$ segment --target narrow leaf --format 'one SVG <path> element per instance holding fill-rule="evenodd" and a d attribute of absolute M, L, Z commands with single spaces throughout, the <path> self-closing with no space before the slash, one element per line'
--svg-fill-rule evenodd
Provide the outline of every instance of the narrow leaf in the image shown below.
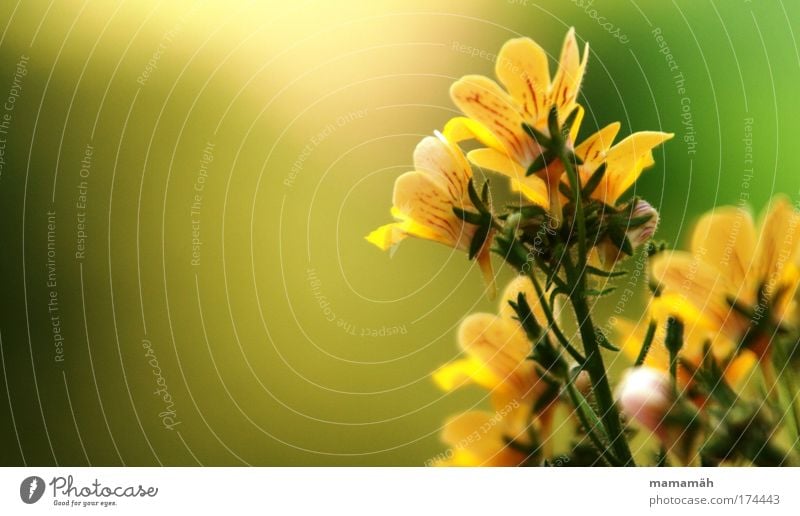
<path fill-rule="evenodd" d="M 471 224 L 475 225 L 479 225 L 486 220 L 484 215 L 470 211 L 454 206 L 452 209 L 455 215 L 464 221 Z"/>
<path fill-rule="evenodd" d="M 592 174 L 584 185 L 582 190 L 582 194 L 585 199 L 588 199 L 591 195 L 596 190 L 605 174 L 607 167 L 606 163 L 602 163 Z"/>
<path fill-rule="evenodd" d="M 634 365 L 635 367 L 641 366 L 644 362 L 653 342 L 657 326 L 655 321 L 651 320 L 648 326 L 646 334 L 639 353 Z"/>
<path fill-rule="evenodd" d="M 488 221 L 479 226 L 474 235 L 469 247 L 469 259 L 472 259 L 479 253 L 487 238 L 491 227 L 491 222 Z"/>
<path fill-rule="evenodd" d="M 614 245 L 627 255 L 632 256 L 634 252 L 632 245 L 624 230 L 618 226 L 614 225 L 610 225 L 608 228 L 608 235 Z"/>
<path fill-rule="evenodd" d="M 546 148 L 550 146 L 551 142 L 549 137 L 532 126 L 524 122 L 522 125 L 523 130 L 541 147 Z"/>

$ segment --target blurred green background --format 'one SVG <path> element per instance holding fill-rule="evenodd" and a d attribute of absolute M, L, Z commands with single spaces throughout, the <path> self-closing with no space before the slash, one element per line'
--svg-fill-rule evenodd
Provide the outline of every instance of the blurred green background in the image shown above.
<path fill-rule="evenodd" d="M 475 310 L 494 311 L 496 303 L 483 297 L 480 275 L 462 254 L 426 242 L 407 241 L 392 258 L 367 244 L 362 236 L 387 221 L 393 180 L 410 167 L 414 144 L 456 114 L 448 96 L 449 83 L 465 73 L 493 74 L 492 58 L 507 38 L 530 35 L 555 57 L 570 25 L 592 51 L 581 97 L 588 111 L 581 134 L 620 119 L 623 136 L 635 130 L 658 129 L 676 133 L 635 188 L 661 211 L 660 238 L 680 246 L 697 215 L 716 205 L 749 202 L 759 209 L 776 191 L 798 197 L 797 102 L 800 57 L 796 42 L 800 6 L 790 2 L 700 1 L 645 2 L 598 0 L 311 2 L 38 0 L 0 4 L 0 246 L 2 366 L 0 388 L 0 465 L 420 465 L 444 449 L 437 436 L 446 415 L 487 403 L 483 390 L 468 388 L 445 396 L 430 382 L 429 373 L 458 354 L 453 332 L 461 318 Z M 630 318 L 640 317 L 641 297 L 624 308 Z M 643 277 L 633 289 L 644 292 Z"/>

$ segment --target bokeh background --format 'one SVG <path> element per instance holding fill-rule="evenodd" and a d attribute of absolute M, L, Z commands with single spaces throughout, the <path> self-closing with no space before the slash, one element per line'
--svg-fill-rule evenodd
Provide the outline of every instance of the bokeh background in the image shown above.
<path fill-rule="evenodd" d="M 718 204 L 751 203 L 758 211 L 776 191 L 798 198 L 800 56 L 796 39 L 800 8 L 795 2 L 595 0 L 427 1 L 202 1 L 8 0 L 0 3 L 0 257 L 1 299 L 0 465 L 422 465 L 444 449 L 437 436 L 446 415 L 487 404 L 483 390 L 466 388 L 444 396 L 429 379 L 433 369 L 456 357 L 455 328 L 467 313 L 496 308 L 483 294 L 479 272 L 460 254 L 427 242 L 408 241 L 391 257 L 364 242 L 365 233 L 387 221 L 393 180 L 409 168 L 415 143 L 457 113 L 448 97 L 449 84 L 464 73 L 492 74 L 494 55 L 508 37 L 531 36 L 556 58 L 568 26 L 592 47 L 581 99 L 587 109 L 582 135 L 613 120 L 622 120 L 622 135 L 647 128 L 676 132 L 635 188 L 661 211 L 660 239 L 682 246 L 697 215 Z M 645 279 L 639 276 L 623 312 L 634 320 L 641 315 Z M 598 308 L 601 322 L 617 304 L 612 301 Z"/>

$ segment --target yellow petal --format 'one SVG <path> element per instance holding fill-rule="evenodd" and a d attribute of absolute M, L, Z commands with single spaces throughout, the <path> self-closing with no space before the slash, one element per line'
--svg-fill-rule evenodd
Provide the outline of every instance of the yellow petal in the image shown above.
<path fill-rule="evenodd" d="M 754 274 L 757 284 L 765 284 L 769 296 L 773 295 L 781 286 L 789 285 L 792 292 L 796 287 L 795 270 L 794 266 L 798 259 L 798 253 L 800 246 L 800 215 L 793 207 L 787 198 L 781 195 L 776 197 L 771 201 L 769 209 L 764 216 L 760 224 L 761 232 L 758 244 L 758 250 L 754 265 Z"/>
<path fill-rule="evenodd" d="M 444 136 L 450 141 L 456 143 L 466 140 L 475 139 L 488 147 L 499 150 L 503 150 L 504 146 L 487 128 L 480 123 L 467 117 L 455 117 L 448 121 L 443 130 Z"/>
<path fill-rule="evenodd" d="M 600 166 L 618 133 L 621 125 L 619 122 L 614 122 L 590 136 L 575 148 L 575 153 L 583 162 L 581 169 L 584 181 L 588 180 L 592 173 Z"/>
<path fill-rule="evenodd" d="M 676 317 L 683 321 L 686 326 L 694 326 L 698 325 L 710 330 L 714 326 L 698 307 L 688 301 L 688 299 L 670 291 L 668 291 L 651 301 L 648 309 L 652 318 L 659 321 L 665 321 L 670 317 Z"/>
<path fill-rule="evenodd" d="M 512 437 L 519 442 L 528 441 L 528 429 L 531 424 L 531 419 L 534 415 L 532 410 L 534 402 L 521 402 L 516 398 L 496 392 L 491 394 L 491 406 L 495 413 L 502 416 L 505 432 L 505 436 Z M 540 381 L 541 389 L 536 389 L 542 393 L 548 386 L 544 381 Z"/>
<path fill-rule="evenodd" d="M 753 255 L 756 239 L 756 231 L 752 217 L 748 211 L 739 208 L 729 207 L 720 207 L 700 218 L 693 231 L 691 246 L 692 253 L 706 263 L 721 273 L 727 283 L 725 287 L 730 291 L 735 293 L 743 288 L 747 290 L 750 286 L 744 285 L 745 279 L 753 265 Z"/>
<path fill-rule="evenodd" d="M 397 223 L 391 223 L 381 226 L 374 230 L 365 237 L 367 241 L 375 245 L 385 251 L 405 238 L 408 234 L 400 230 Z"/>
<path fill-rule="evenodd" d="M 646 318 L 635 323 L 629 320 L 621 318 L 615 318 L 613 324 L 614 333 L 618 336 L 622 352 L 633 362 L 637 359 L 641 351 L 641 347 L 644 340 L 649 322 Z M 667 351 L 663 344 L 664 333 L 663 324 L 659 324 L 651 347 L 645 359 L 644 365 L 665 371 L 669 369 L 669 356 Z"/>
<path fill-rule="evenodd" d="M 522 180 L 518 180 L 512 179 L 510 183 L 513 191 L 523 193 L 521 194 L 533 203 L 548 209 L 550 208 L 549 194 L 547 184 L 537 176 L 530 176 Z"/>
<path fill-rule="evenodd" d="M 685 252 L 673 251 L 661 253 L 655 256 L 651 263 L 653 279 L 660 284 L 665 293 L 677 295 L 705 315 L 711 327 L 717 328 L 730 340 L 737 340 L 748 324 L 732 310 L 726 299 L 726 278 L 699 258 Z"/>
<path fill-rule="evenodd" d="M 547 54 L 541 47 L 529 38 L 515 38 L 506 42 L 499 52 L 495 68 L 496 75 L 517 103 L 523 112 L 523 116 L 529 123 L 534 124 L 545 117 L 549 108 L 548 101 L 548 94 L 550 86 L 550 77 Z"/>
<path fill-rule="evenodd" d="M 538 155 L 538 149 L 533 149 L 533 142 L 522 128 L 523 119 L 512 98 L 493 81 L 485 77 L 477 75 L 469 75 L 461 78 L 452 85 L 450 90 L 451 98 L 461 111 L 488 129 L 500 141 L 505 152 L 514 156 L 517 161 L 523 164 L 532 159 L 533 155 Z"/>
<path fill-rule="evenodd" d="M 576 105 L 577 113 L 569 134 L 569 138 L 571 142 L 575 141 L 581 125 L 585 115 L 585 109 L 580 105 Z M 568 111 L 565 115 L 569 115 Z"/>
<path fill-rule="evenodd" d="M 449 392 L 472 382 L 485 388 L 491 390 L 498 386 L 500 381 L 484 363 L 472 357 L 456 360 L 439 368 L 432 374 L 432 378 L 438 387 L 445 391 Z"/>
<path fill-rule="evenodd" d="M 588 42 L 585 46 L 583 60 L 580 57 L 574 29 L 570 28 L 566 36 L 562 49 L 558 70 L 554 78 L 550 95 L 550 103 L 558 106 L 560 115 L 566 117 L 576 100 L 585 69 L 589 53 Z"/>
<path fill-rule="evenodd" d="M 739 385 L 752 374 L 752 370 L 759 360 L 756 355 L 748 351 L 744 351 L 733 359 L 724 372 L 724 377 L 731 385 L 735 387 Z"/>
<path fill-rule="evenodd" d="M 453 247 L 464 248 L 471 237 L 465 224 L 452 211 L 453 203 L 449 193 L 445 193 L 429 176 L 423 173 L 414 171 L 403 174 L 396 180 L 393 198 L 393 204 L 407 219 L 411 219 L 415 224 L 402 228 L 408 231 L 416 229 L 424 229 L 424 234 L 414 235 L 434 240 Z"/>
<path fill-rule="evenodd" d="M 500 382 L 497 389 L 510 395 L 521 397 L 530 396 L 534 385 L 538 380 L 532 362 L 526 359 L 530 352 L 530 343 L 518 324 L 500 317 L 489 314 L 479 313 L 470 315 L 462 323 L 459 329 L 458 339 L 461 347 L 469 356 L 484 364 Z"/>
<path fill-rule="evenodd" d="M 482 148 L 470 151 L 467 155 L 469 160 L 473 163 L 485 169 L 501 173 L 513 179 L 522 180 L 526 179 L 526 170 L 511 156 L 501 151 L 490 148 Z"/>
<path fill-rule="evenodd" d="M 630 188 L 639 176 L 644 168 L 653 164 L 652 149 L 673 137 L 672 133 L 667 133 L 646 131 L 634 133 L 621 141 L 608 151 L 606 160 L 607 166 L 606 174 L 607 182 L 607 191 L 603 193 L 610 203 L 616 202 L 623 193 Z"/>
<path fill-rule="evenodd" d="M 520 292 L 524 295 L 526 300 L 538 322 L 542 324 L 546 323 L 537 294 L 530 279 L 526 276 L 522 275 L 517 275 L 506 287 L 501 298 L 499 309 L 500 316 L 508 320 L 515 320 L 517 315 L 513 308 L 510 306 L 509 301 L 516 303 Z"/>
<path fill-rule="evenodd" d="M 498 172 L 510 178 L 512 189 L 522 193 L 529 201 L 544 207 L 548 207 L 547 184 L 537 175 L 525 176 L 526 170 L 517 163 L 515 159 L 501 151 L 489 148 L 483 148 L 470 151 L 467 156 L 472 163 L 482 168 Z"/>
<path fill-rule="evenodd" d="M 427 137 L 422 139 L 416 147 L 414 153 L 414 162 L 416 171 L 424 174 L 450 196 L 451 204 L 457 205 L 462 199 L 466 199 L 467 185 L 472 176 L 471 169 L 462 152 L 456 146 L 451 144 L 443 137 Z"/>
<path fill-rule="evenodd" d="M 503 420 L 495 413 L 483 411 L 471 411 L 451 417 L 445 424 L 442 433 L 442 441 L 449 446 L 448 453 L 453 459 L 444 465 L 462 466 L 515 466 L 524 461 L 525 455 L 507 446 L 504 440 L 505 426 Z"/>

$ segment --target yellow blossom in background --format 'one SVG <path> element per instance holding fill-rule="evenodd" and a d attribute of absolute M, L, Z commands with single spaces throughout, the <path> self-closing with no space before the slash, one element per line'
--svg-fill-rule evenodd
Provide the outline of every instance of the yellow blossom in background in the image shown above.
<path fill-rule="evenodd" d="M 458 335 L 459 346 L 466 355 L 438 369 L 433 375 L 434 381 L 444 390 L 449 391 L 469 383 L 475 383 L 489 390 L 503 401 L 507 399 L 531 399 L 547 385 L 537 374 L 533 362 L 527 359 L 531 353 L 531 344 L 508 301 L 516 301 L 519 292 L 524 293 L 539 324 L 546 323 L 531 282 L 527 277 L 518 276 L 506 287 L 500 303 L 499 315 L 480 313 L 469 315 L 460 325 Z"/>
<path fill-rule="evenodd" d="M 622 350 L 632 361 L 638 358 L 651 319 L 657 324 L 653 341 L 642 365 L 665 372 L 669 372 L 669 353 L 665 344 L 666 338 L 666 322 L 669 316 L 685 314 L 693 309 L 687 305 L 679 298 L 673 295 L 666 295 L 652 299 L 647 312 L 649 317 L 636 321 L 618 318 L 614 322 L 614 329 Z M 680 357 L 695 367 L 700 367 L 705 356 L 705 343 L 709 341 L 709 334 L 706 325 L 697 323 L 699 315 L 695 314 L 684 328 L 683 343 L 680 353 Z M 744 353 L 728 361 L 726 357 L 714 357 L 727 362 L 724 369 L 726 381 L 735 386 L 743 382 L 750 373 L 755 363 L 755 357 L 749 353 Z M 684 367 L 679 367 L 677 371 L 677 383 L 682 389 L 688 387 L 692 381 L 691 372 Z"/>
<path fill-rule="evenodd" d="M 417 146 L 414 152 L 415 170 L 403 174 L 395 181 L 391 214 L 397 221 L 384 225 L 371 232 L 366 239 L 383 250 L 390 249 L 408 236 L 435 241 L 456 249 L 467 251 L 478 227 L 466 223 L 454 213 L 453 208 L 475 209 L 468 195 L 468 184 L 472 177 L 471 167 L 459 147 L 437 132 L 435 137 L 426 137 Z M 493 288 L 494 282 L 489 249 L 491 238 L 491 234 L 475 257 L 487 283 Z"/>
<path fill-rule="evenodd" d="M 696 324 L 705 329 L 716 355 L 723 356 L 733 353 L 743 343 L 760 358 L 767 355 L 778 325 L 792 325 L 796 323 L 795 296 L 800 278 L 797 267 L 800 250 L 800 215 L 783 196 L 774 197 L 757 227 L 749 211 L 736 207 L 719 207 L 701 218 L 694 229 L 690 250 L 660 253 L 652 261 L 653 278 L 664 292 L 666 302 L 672 301 L 671 309 L 689 326 Z"/>
<path fill-rule="evenodd" d="M 495 74 L 505 89 L 488 77 L 477 75 L 466 75 L 451 86 L 451 97 L 460 110 L 476 124 L 458 117 L 449 123 L 448 131 L 460 138 L 473 137 L 487 147 L 469 153 L 470 160 L 482 167 L 504 173 L 512 178 L 515 187 L 536 203 L 549 208 L 556 218 L 560 219 L 560 200 L 558 192 L 559 174 L 545 170 L 542 176 L 525 177 L 526 171 L 544 151 L 522 127 L 526 124 L 548 135 L 548 113 L 554 105 L 557 109 L 559 122 L 563 122 L 578 106 L 576 101 L 589 53 L 587 44 L 581 59 L 574 31 L 570 28 L 564 42 L 557 72 L 551 80 L 547 53 L 530 38 L 515 38 L 505 43 L 498 55 L 495 67 Z M 571 137 L 576 135 L 581 120 L 575 120 Z"/>
<path fill-rule="evenodd" d="M 490 391 L 492 404 L 496 414 L 501 414 L 502 424 L 497 424 L 510 438 L 526 440 L 532 416 L 536 416 L 542 433 L 547 434 L 553 413 L 548 406 L 543 407 L 539 414 L 533 414 L 532 409 L 538 400 L 550 390 L 550 384 L 537 373 L 534 362 L 530 360 L 531 344 L 508 301 L 516 301 L 519 293 L 523 292 L 537 321 L 545 326 L 545 317 L 538 302 L 533 286 L 527 277 L 517 276 L 505 289 L 500 306 L 499 315 L 480 313 L 470 315 L 461 324 L 458 335 L 458 342 L 466 356 L 439 368 L 433 375 L 434 382 L 446 392 L 471 383 L 476 384 Z M 459 432 L 467 431 L 464 427 L 476 416 L 450 421 L 460 428 Z M 446 431 L 442 438 L 452 446 Z M 488 445 L 484 442 L 480 449 Z"/>
<path fill-rule="evenodd" d="M 476 411 L 469 411 L 452 417 L 445 422 L 442 432 L 442 440 L 448 447 L 442 458 L 436 462 L 436 466 L 519 466 L 528 458 L 527 454 L 513 447 L 509 446 L 507 440 L 511 432 L 504 415 L 500 412 Z"/>

